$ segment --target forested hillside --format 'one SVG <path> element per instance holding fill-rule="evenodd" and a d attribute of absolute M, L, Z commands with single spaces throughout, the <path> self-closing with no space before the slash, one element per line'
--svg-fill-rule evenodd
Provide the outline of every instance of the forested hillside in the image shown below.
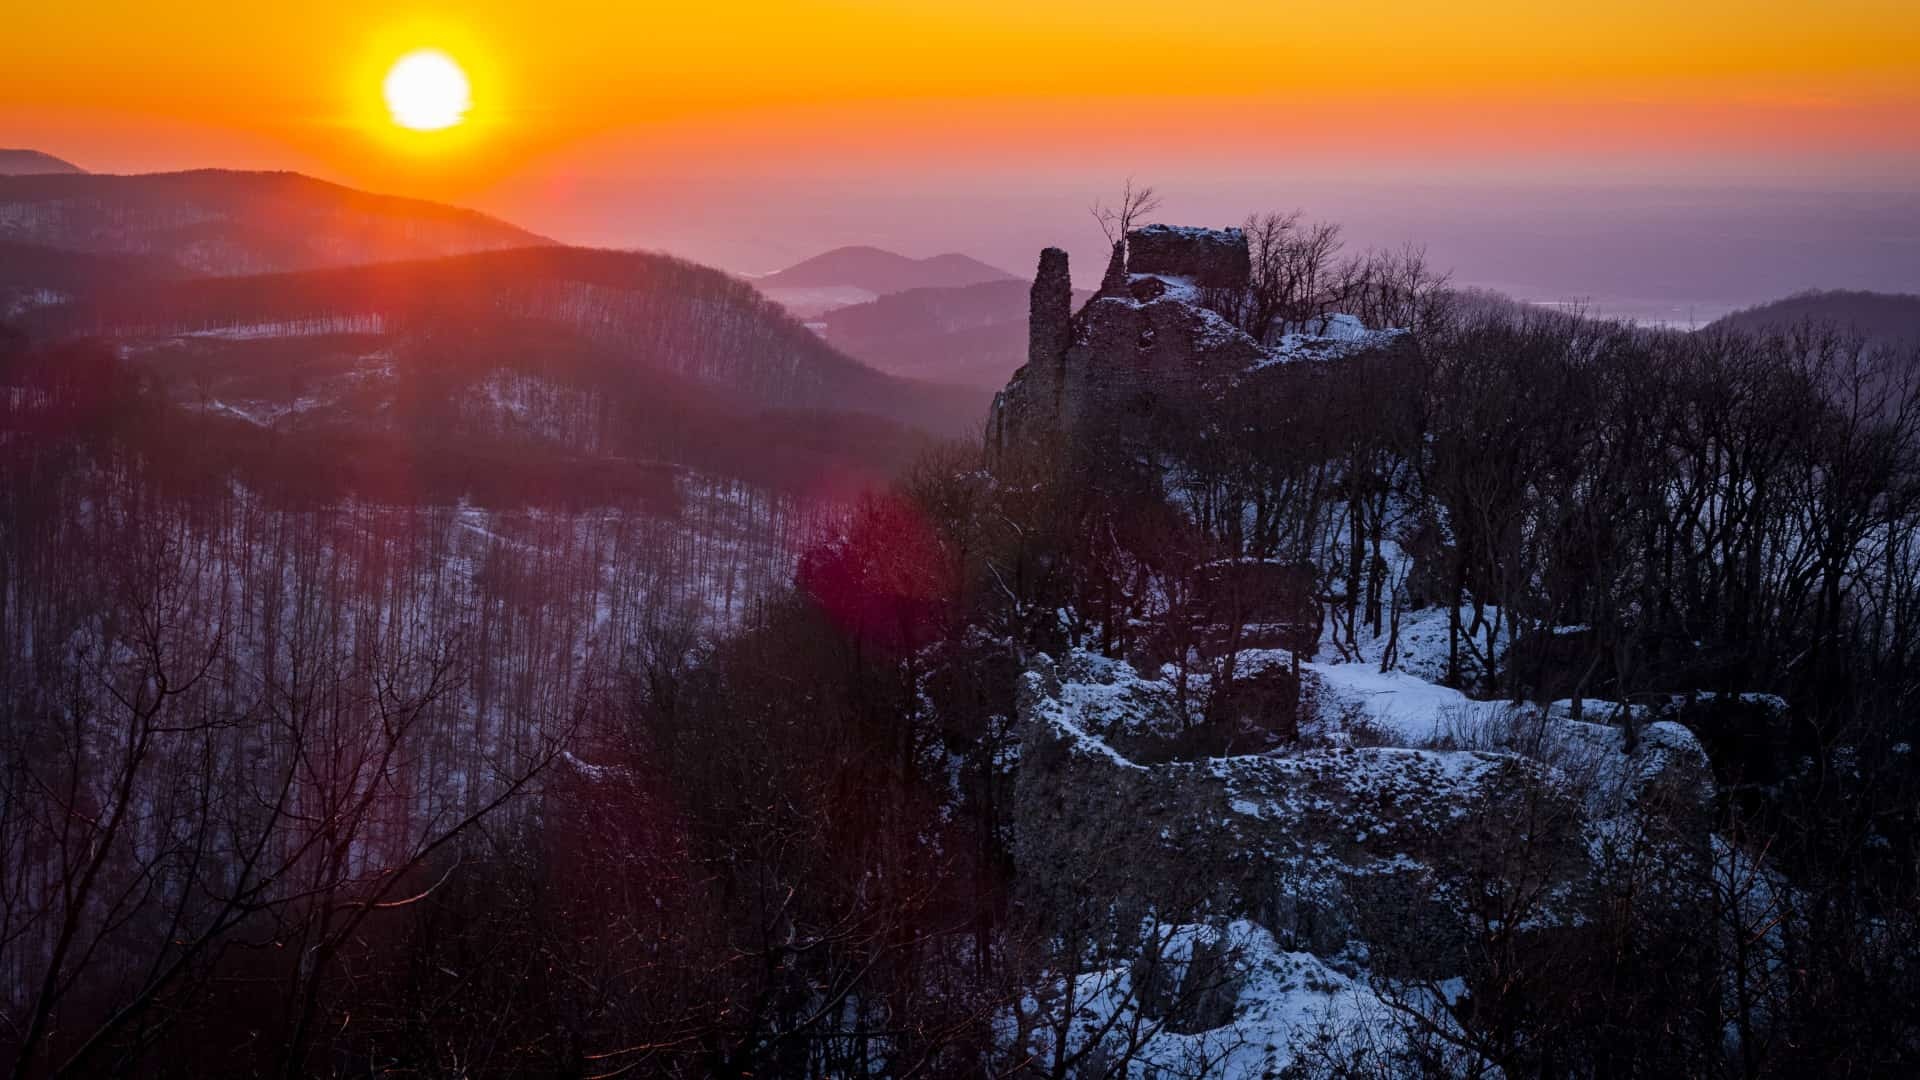
<path fill-rule="evenodd" d="M 1870 343 L 1895 346 L 1920 342 L 1920 295 L 1830 290 L 1812 291 L 1730 314 L 1715 322 L 1714 328 L 1765 332 L 1789 329 L 1798 324 L 1821 323 L 1864 336 Z"/>
<path fill-rule="evenodd" d="M 546 247 L 270 274 L 211 276 L 191 271 L 430 252 L 473 215 L 394 203 L 295 179 L 265 202 L 217 202 L 219 180 L 89 210 L 116 224 L 111 236 L 78 227 L 71 202 L 22 217 L 46 243 L 7 243 L 0 339 L 0 684 L 8 687 L 0 782 L 0 976 L 7 990 L 8 1050 L 26 1073 L 121 1071 L 155 1039 L 143 1018 L 223 984 L 218 1002 L 171 1032 L 217 1034 L 197 1072 L 234 1068 L 226 1020 L 252 1014 L 282 1048 L 243 1067 L 303 1076 L 330 1041 L 319 1029 L 335 966 L 388 905 L 396 911 L 481 824 L 523 851 L 544 826 L 542 790 L 580 762 L 587 716 L 626 700 L 634 660 L 648 641 L 704 641 L 746 621 L 790 582 L 798 554 L 842 516 L 857 491 L 893 477 L 932 439 L 913 420 L 966 425 L 986 404 L 883 376 L 837 353 L 749 287 L 721 273 L 664 257 Z M 240 952 L 297 938 L 316 963 L 267 1001 Z M 181 256 L 207 250 L 172 226 L 199 215 L 271 226 L 277 255 L 244 230 L 213 264 Z M 76 807 L 88 824 L 69 830 L 38 811 Z"/>
<path fill-rule="evenodd" d="M 840 307 L 817 316 L 820 333 L 831 345 L 878 369 L 905 376 L 996 389 L 1025 361 L 1028 338 L 1028 282 L 1004 281 L 954 287 L 913 288 L 883 296 L 868 302 Z"/>
<path fill-rule="evenodd" d="M 545 243 L 539 236 L 478 213 L 429 202 L 366 193 L 297 174 L 200 170 L 187 172 L 128 175 L 58 173 L 0 176 L 0 241 L 60 248 L 89 254 L 150 256 L 198 274 L 247 274 L 429 256 Z"/>
<path fill-rule="evenodd" d="M 860 407 L 881 411 L 913 409 L 916 388 L 873 371 L 835 351 L 749 287 L 716 271 L 663 256 L 554 246 L 285 275 L 184 280 L 138 291 L 121 290 L 48 309 L 28 325 L 54 335 L 292 337 L 369 326 L 402 337 L 455 333 L 483 343 L 492 324 L 518 322 L 551 326 L 569 339 L 621 356 L 629 369 L 658 371 L 721 389 L 729 395 L 763 406 Z M 549 342 L 537 350 L 563 354 L 565 346 Z"/>

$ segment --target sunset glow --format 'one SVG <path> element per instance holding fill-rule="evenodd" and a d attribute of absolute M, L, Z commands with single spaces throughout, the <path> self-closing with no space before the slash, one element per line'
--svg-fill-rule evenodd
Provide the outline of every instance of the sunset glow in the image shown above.
<path fill-rule="evenodd" d="M 1870 127 L 1846 142 L 1852 154 L 1914 153 L 1920 143 L 1920 23 L 1904 0 L 1837 0 L 1812 20 L 1796 2 L 1713 0 L 1685 7 L 1635 0 L 1579 10 L 1494 0 L 1442 7 L 1398 0 L 1316 9 L 1232 0 L 1198 12 L 1130 0 L 1033 5 L 994 0 L 962 5 L 725 0 L 684 12 L 567 0 L 541 5 L 484 4 L 410 11 L 367 0 L 314 7 L 252 6 L 202 0 L 165 5 L 173 17 L 155 20 L 150 6 L 110 0 L 73 12 L 64 5 L 21 5 L 0 48 L 0 125 L 55 108 L 103 122 L 154 116 L 195 130 L 200 145 L 246 144 L 258 160 L 306 155 L 367 175 L 380 170 L 333 127 L 351 108 L 349 75 L 387 42 L 375 85 L 402 50 L 432 43 L 479 80 L 468 43 L 481 43 L 516 86 L 541 88 L 501 130 L 512 151 L 486 168 L 499 173 L 555 140 L 717 116 L 777 138 L 783 109 L 831 107 L 852 117 L 837 133 L 880 148 L 925 126 L 890 122 L 896 102 L 959 103 L 1008 117 L 1012 134 L 1026 135 L 1022 106 L 1084 101 L 1083 117 L 1145 94 L 1191 102 L 1188 126 L 1206 136 L 1241 128 L 1213 119 L 1221 106 L 1270 108 L 1274 139 L 1314 144 L 1331 134 L 1325 111 L 1371 107 L 1384 143 L 1405 132 L 1437 138 L 1492 111 L 1553 106 L 1558 131 L 1631 109 L 1647 115 L 1633 131 L 1610 135 L 1602 153 L 1678 141 L 1701 113 L 1767 117 L 1744 140 L 1755 151 L 1831 153 L 1829 128 Z M 1537 132 L 1521 126 L 1502 135 L 1500 150 L 1525 154 Z M 1079 140 L 1071 130 L 1053 136 L 1065 156 Z"/>
<path fill-rule="evenodd" d="M 145 171 L 205 167 L 296 170 L 354 186 L 475 206 L 559 239 L 662 248 L 746 270 L 764 270 L 881 225 L 887 207 L 956 190 L 1060 191 L 1065 212 L 1082 213 L 1090 190 L 1130 173 L 1153 178 L 1175 198 L 1258 187 L 1184 212 L 1238 215 L 1269 199 L 1338 214 L 1309 190 L 1316 181 L 1346 192 L 1352 182 L 1718 184 L 1912 190 L 1920 173 L 1920 22 L 1907 0 L 1836 0 L 1815 16 L 1788 0 L 1708 0 L 1684 6 L 1636 0 L 1573 8 L 1494 0 L 1447 6 L 1385 0 L 1329 8 L 1229 0 L 1198 10 L 1136 0 L 938 4 L 892 0 L 718 0 L 691 10 L 594 2 L 409 4 L 348 0 L 320 7 L 181 0 L 160 7 L 107 0 L 80 8 L 21 4 L 0 44 L 0 145 L 48 147 L 95 171 Z M 744 221 L 773 211 L 795 187 L 826 188 L 846 213 L 820 203 L 781 224 L 818 223 L 802 237 Z M 978 243 L 982 223 L 956 211 L 929 244 Z M 426 48 L 441 59 L 417 69 L 399 59 Z M 1023 240 L 980 252 L 1013 262 Z M 714 218 L 741 224 L 723 236 L 700 224 Z"/>

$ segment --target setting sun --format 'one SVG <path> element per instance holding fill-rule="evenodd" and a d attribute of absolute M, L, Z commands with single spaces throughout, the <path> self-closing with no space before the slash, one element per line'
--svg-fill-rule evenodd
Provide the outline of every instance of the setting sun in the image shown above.
<path fill-rule="evenodd" d="M 402 127 L 419 131 L 437 131 L 462 123 L 471 105 L 471 92 L 468 78 L 458 63 L 444 52 L 428 49 L 410 53 L 398 60 L 388 72 L 383 83 L 384 97 L 394 122 Z"/>

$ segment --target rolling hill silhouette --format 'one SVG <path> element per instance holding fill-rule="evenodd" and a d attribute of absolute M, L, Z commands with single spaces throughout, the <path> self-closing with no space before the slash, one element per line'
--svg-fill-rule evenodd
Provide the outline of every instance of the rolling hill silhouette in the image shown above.
<path fill-rule="evenodd" d="M 755 280 L 755 284 L 763 289 L 801 289 L 846 286 L 880 295 L 927 287 L 958 287 L 988 282 L 1018 280 L 1014 275 L 964 255 L 948 253 L 917 260 L 875 247 L 852 246 L 835 249 Z"/>
<path fill-rule="evenodd" d="M 1831 324 L 1856 331 L 1873 344 L 1920 344 L 1920 295 L 1840 290 L 1813 290 L 1729 314 L 1711 324 L 1709 328 L 1760 331 L 1783 329 L 1809 322 Z"/>
<path fill-rule="evenodd" d="M 0 177 L 0 317 L 42 342 L 100 340 L 192 417 L 201 434 L 233 455 L 288 462 L 285 476 L 314 475 L 326 483 L 387 475 L 381 459 L 397 455 L 440 490 L 517 494 L 651 489 L 663 468 L 684 467 L 781 487 L 855 486 L 901 469 L 931 436 L 973 432 L 991 398 L 985 386 L 938 385 L 884 373 L 844 354 L 746 282 L 720 271 L 659 254 L 564 247 L 471 210 L 356 191 L 294 174 L 196 172 L 127 177 L 81 175 Z"/>
<path fill-rule="evenodd" d="M 17 175 L 82 174 L 84 170 L 68 161 L 40 151 L 21 148 L 0 148 L 0 176 Z"/>
<path fill-rule="evenodd" d="M 610 461 L 669 463 L 791 488 L 856 476 L 882 477 L 905 465 L 932 433 L 958 435 L 974 429 L 989 403 L 987 390 L 920 383 L 878 372 L 836 350 L 750 286 L 720 271 L 661 255 L 547 246 L 402 262 L 241 277 L 149 277 L 141 288 L 100 288 L 23 312 L 17 320 L 40 340 L 104 339 L 184 405 L 241 425 L 226 436 L 246 442 L 250 426 L 317 447 L 301 459 L 307 469 L 336 456 L 377 458 L 388 440 L 429 441 L 436 469 L 511 456 L 571 463 L 579 477 L 600 476 Z M 78 277 L 94 269 L 96 256 L 76 259 Z M 462 475 L 488 475 L 471 464 Z"/>
<path fill-rule="evenodd" d="M 436 256 L 549 243 L 542 237 L 478 212 L 421 200 L 373 194 L 290 172 L 199 171 L 132 175 L 60 174 L 0 176 L 0 241 L 103 255 L 137 255 L 165 260 L 188 272 L 217 275 L 253 274 Z"/>
<path fill-rule="evenodd" d="M 883 371 L 899 375 L 998 390 L 1027 359 L 1029 284 L 1018 279 L 952 287 L 916 288 L 877 297 L 869 302 L 837 308 L 816 317 L 822 336 L 833 346 Z M 1082 303 L 1090 293 L 1077 292 L 1074 303 Z"/>

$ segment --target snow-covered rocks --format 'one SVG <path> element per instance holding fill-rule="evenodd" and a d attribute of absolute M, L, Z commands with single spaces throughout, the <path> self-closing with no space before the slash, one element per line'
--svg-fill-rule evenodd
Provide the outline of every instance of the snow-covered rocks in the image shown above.
<path fill-rule="evenodd" d="M 1014 850 L 1023 877 L 1058 904 L 1091 895 L 1110 898 L 1116 927 L 1149 915 L 1244 917 L 1261 924 L 1286 947 L 1332 956 L 1375 937 L 1374 928 L 1418 926 L 1430 941 L 1464 932 L 1454 897 L 1472 863 L 1523 841 L 1558 878 L 1573 881 L 1586 871 L 1587 859 L 1578 806 L 1552 770 L 1513 754 L 1392 747 L 1342 747 L 1142 765 L 1114 748 L 1099 732 L 1153 730 L 1181 724 L 1165 689 L 1122 664 L 1075 653 L 1058 666 L 1042 661 L 1025 678 L 1021 700 L 1021 752 Z M 1515 822 L 1533 822 L 1522 836 Z"/>
<path fill-rule="evenodd" d="M 1114 1075 L 1102 1067 L 1128 1061 L 1127 1076 L 1264 1077 L 1282 1075 L 1305 1040 L 1326 1029 L 1346 1030 L 1361 1026 L 1381 1042 L 1396 1043 L 1399 1033 L 1385 1015 L 1388 1007 L 1362 982 L 1310 953 L 1285 950 L 1263 927 L 1243 919 L 1220 924 L 1153 924 L 1142 928 L 1141 947 L 1133 960 L 1053 976 L 996 1019 L 997 1035 L 1009 1056 L 1034 1061 L 1042 1071 L 1058 1060 L 1084 1061 L 1076 1075 Z"/>
<path fill-rule="evenodd" d="M 1356 317 L 1349 314 L 1336 313 L 1301 324 L 1283 325 L 1265 341 L 1265 354 L 1251 365 L 1249 371 L 1257 371 L 1280 364 L 1302 361 L 1335 360 L 1377 349 L 1388 348 L 1407 335 L 1405 330 L 1395 328 L 1369 329 Z"/>
<path fill-rule="evenodd" d="M 1027 907 L 1047 913 L 1056 934 L 1089 944 L 1089 968 L 1069 974 L 1092 1021 L 1072 1038 L 1099 1039 L 1115 1009 L 1151 1040 L 1128 1050 L 1136 1060 L 1187 1061 L 1202 1049 L 1255 1072 L 1282 1067 L 1303 1038 L 1369 1004 L 1378 986 L 1457 984 L 1474 952 L 1494 939 L 1547 948 L 1596 924 L 1625 874 L 1651 890 L 1648 903 L 1685 903 L 1707 868 L 1713 791 L 1706 755 L 1687 726 L 1647 716 L 1628 726 L 1569 719 L 1564 708 L 1477 701 L 1375 662 L 1302 664 L 1302 671 L 1333 711 L 1366 736 L 1346 739 L 1316 722 L 1308 742 L 1274 752 L 1150 762 L 1125 751 L 1180 731 L 1200 714 L 1176 687 L 1172 669 L 1154 675 L 1078 649 L 1058 661 L 1040 656 L 1022 677 L 1012 850 Z M 1247 650 L 1235 659 L 1241 672 L 1292 666 L 1284 650 Z M 1179 949 L 1154 949 L 1159 933 Z M 1189 994 L 1197 964 L 1208 972 Z"/>

